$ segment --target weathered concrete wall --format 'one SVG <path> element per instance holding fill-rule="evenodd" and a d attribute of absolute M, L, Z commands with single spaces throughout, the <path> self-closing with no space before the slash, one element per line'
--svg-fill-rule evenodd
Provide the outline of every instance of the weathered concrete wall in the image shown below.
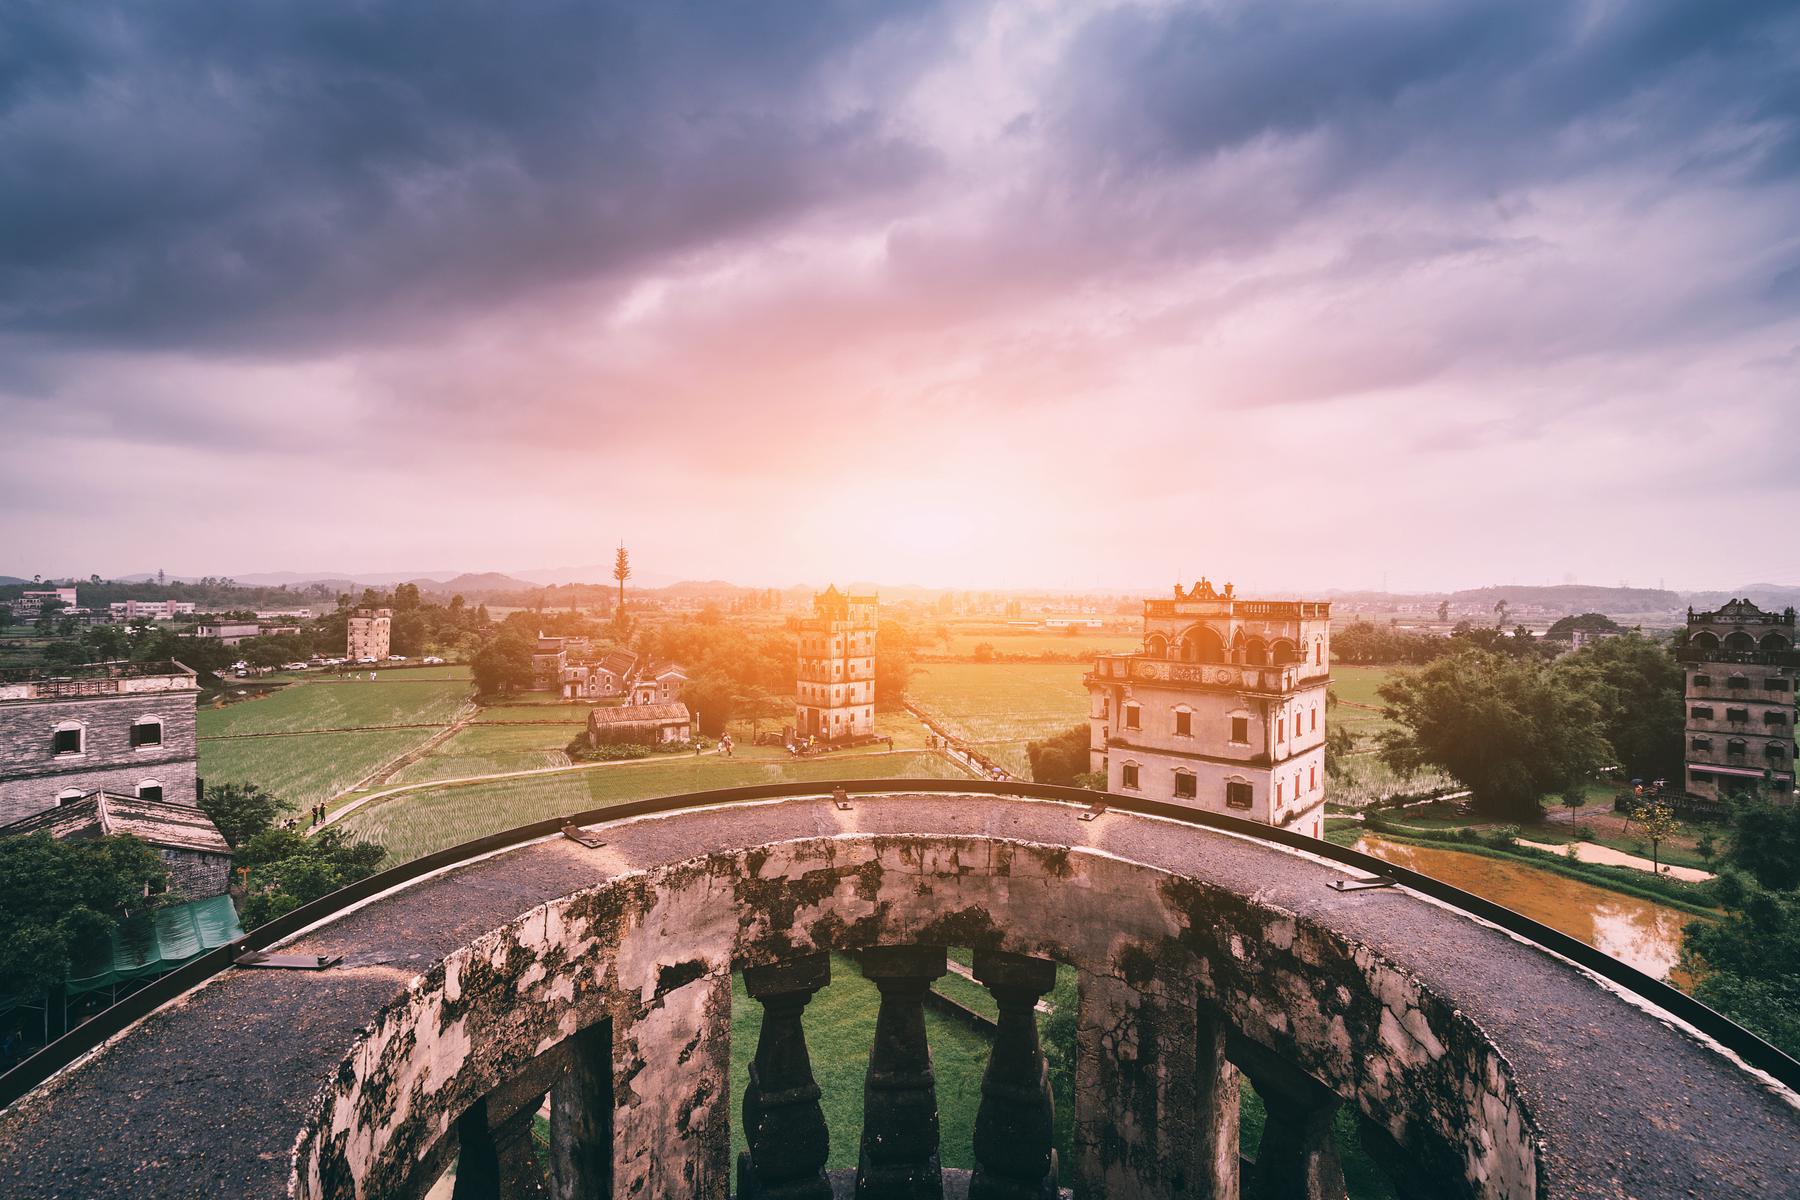
<path fill-rule="evenodd" d="M 1516 1098 L 1508 1066 L 1474 1024 L 1382 957 L 1258 900 L 1097 852 L 991 838 L 840 835 L 777 843 L 630 873 L 540 907 L 446 959 L 385 1008 L 336 1073 L 298 1147 L 296 1194 L 304 1198 L 414 1194 L 461 1113 L 536 1058 L 604 1017 L 612 1018 L 616 1195 L 724 1197 L 728 1187 L 730 970 L 817 951 L 910 943 L 969 946 L 1055 958 L 1082 970 L 1083 1080 L 1095 1086 L 1079 1089 L 1077 1186 L 1087 1195 L 1176 1195 L 1222 1163 L 1236 1111 L 1195 1108 L 1201 1014 L 1216 1013 L 1247 1038 L 1307 1070 L 1389 1132 L 1403 1149 L 1440 1170 L 1448 1193 L 1525 1199 L 1538 1191 L 1533 1126 Z"/>

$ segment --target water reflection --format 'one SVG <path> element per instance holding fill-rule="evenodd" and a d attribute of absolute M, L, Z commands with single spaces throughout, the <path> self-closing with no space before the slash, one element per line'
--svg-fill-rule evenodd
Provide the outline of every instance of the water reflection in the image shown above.
<path fill-rule="evenodd" d="M 1501 904 L 1581 940 L 1657 979 L 1668 979 L 1677 961 L 1682 928 L 1692 917 L 1687 913 L 1521 864 L 1450 850 L 1389 841 L 1366 835 L 1357 842 L 1355 849 L 1447 882 Z"/>

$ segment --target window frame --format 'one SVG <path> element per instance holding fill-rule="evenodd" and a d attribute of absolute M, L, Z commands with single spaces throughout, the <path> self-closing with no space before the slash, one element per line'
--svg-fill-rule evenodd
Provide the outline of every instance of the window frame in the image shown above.
<path fill-rule="evenodd" d="M 84 723 L 77 721 L 65 721 L 57 724 L 52 730 L 51 755 L 56 758 L 85 756 L 87 727 Z M 59 748 L 59 741 L 67 734 L 74 734 L 74 748 Z"/>
<path fill-rule="evenodd" d="M 1173 796 L 1177 799 L 1198 799 L 1198 781 L 1197 776 L 1194 772 L 1178 768 L 1173 773 Z"/>
<path fill-rule="evenodd" d="M 164 722 L 159 717 L 142 717 L 133 721 L 128 728 L 128 741 L 131 748 L 135 750 L 148 748 L 152 749 L 161 748 L 164 743 Z M 154 740 L 140 740 L 138 730 L 154 727 L 155 733 Z"/>
<path fill-rule="evenodd" d="M 1120 783 L 1121 790 L 1141 790 L 1140 775 L 1141 769 L 1139 764 L 1135 762 L 1126 762 L 1121 764 Z"/>

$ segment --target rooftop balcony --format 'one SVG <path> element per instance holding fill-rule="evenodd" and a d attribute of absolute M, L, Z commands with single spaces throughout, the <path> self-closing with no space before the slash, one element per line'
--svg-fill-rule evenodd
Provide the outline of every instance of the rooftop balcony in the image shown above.
<path fill-rule="evenodd" d="M 64 667 L 18 667 L 0 668 L 0 700 L 54 699 L 177 690 L 197 689 L 196 672 L 175 660 L 146 662 L 110 662 Z"/>
<path fill-rule="evenodd" d="M 408 864 L 313 904 L 181 969 L 1 1078 L 0 1158 L 8 1200 L 65 1196 L 422 1197 L 455 1160 L 457 1200 L 533 1195 L 671 1197 L 1031 1197 L 1342 1196 L 1334 1120 L 1345 1111 L 1400 1197 L 1791 1196 L 1800 1191 L 1800 1065 L 1689 998 L 1566 936 L 1435 880 L 1281 830 L 1143 800 L 1033 785 L 881 779 L 848 784 L 838 799 L 790 784 L 633 802 L 516 829 Z M 966 1177 L 938 1169 L 939 1112 L 921 1003 L 950 946 L 966 947 L 998 1011 Z M 809 1050 L 808 1004 L 832 982 L 834 952 L 879 989 L 860 1130 L 828 1129 Z M 1077 973 L 1073 1151 L 1066 1162 L 1051 1154 L 1052 1105 L 1033 1010 L 1059 963 Z M 731 1086 L 732 984 L 737 975 L 762 1019 L 745 1089 Z M 1259 1146 L 1239 1158 L 1239 1077 L 1247 1077 L 1270 1112 Z M 251 949 L 279 950 L 318 971 L 232 966 Z M 859 1146 L 854 1178 L 824 1172 L 833 1135 Z M 530 1127 L 549 1104 L 549 1170 L 539 1167 Z"/>
<path fill-rule="evenodd" d="M 1207 686 L 1269 696 L 1284 695 L 1298 687 L 1329 683 L 1322 667 L 1317 674 L 1305 674 L 1306 664 L 1252 665 L 1222 662 L 1210 663 L 1184 662 L 1143 654 L 1106 654 L 1097 656 L 1094 670 L 1084 675 L 1084 683 L 1133 681 L 1154 684 Z"/>

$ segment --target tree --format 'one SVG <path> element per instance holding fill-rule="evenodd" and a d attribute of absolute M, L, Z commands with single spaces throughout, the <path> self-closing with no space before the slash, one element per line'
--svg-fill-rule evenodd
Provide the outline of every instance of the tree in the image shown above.
<path fill-rule="evenodd" d="M 124 923 L 128 931 L 157 906 L 157 901 L 145 893 L 161 891 L 167 884 L 166 870 L 155 850 L 131 836 L 57 840 L 45 833 L 0 838 L 0 994 L 35 995 L 57 986 L 106 949 L 110 934 Z"/>
<path fill-rule="evenodd" d="M 1727 859 L 1732 866 L 1749 873 L 1763 888 L 1788 890 L 1800 887 L 1800 805 L 1777 805 L 1760 796 L 1735 808 L 1728 842 Z"/>
<path fill-rule="evenodd" d="M 1695 981 L 1694 996 L 1793 1055 L 1800 1055 L 1800 895 L 1792 891 L 1766 891 L 1729 872 L 1721 878 L 1721 897 L 1730 913 L 1724 921 L 1698 920 L 1685 926 L 1681 957 L 1682 967 Z"/>
<path fill-rule="evenodd" d="M 1548 640 L 1571 641 L 1575 632 L 1579 631 L 1587 635 L 1600 635 L 1617 636 L 1624 632 L 1623 628 L 1606 615 L 1594 611 L 1576 616 L 1565 616 L 1552 623 L 1545 635 Z"/>
<path fill-rule="evenodd" d="M 990 642 L 980 642 L 973 649 L 973 660 L 981 663 L 994 662 L 996 655 L 995 648 Z"/>
<path fill-rule="evenodd" d="M 1494 610 L 1496 617 L 1495 628 L 1499 629 L 1505 625 L 1510 606 L 1506 599 L 1502 598 L 1495 603 Z"/>
<path fill-rule="evenodd" d="M 253 929 L 340 888 L 373 874 L 385 856 L 385 848 L 380 843 L 351 841 L 340 828 L 326 827 L 309 838 L 290 830 L 272 828 L 252 836 L 233 858 L 237 866 L 247 870 L 246 895 L 239 914 L 246 930 Z"/>
<path fill-rule="evenodd" d="M 1570 810 L 1570 828 L 1575 829 L 1576 815 L 1577 811 L 1587 803 L 1586 787 L 1578 785 L 1563 790 L 1561 800 L 1563 805 Z"/>
<path fill-rule="evenodd" d="M 897 621 L 887 620 L 879 623 L 875 644 L 875 705 L 879 710 L 892 710 L 902 707 L 914 668 L 914 640 L 909 627 Z"/>
<path fill-rule="evenodd" d="M 1357 737 L 1349 727 L 1341 725 L 1328 725 L 1325 738 L 1324 757 L 1325 770 L 1328 780 L 1340 781 L 1349 775 L 1349 758 L 1357 746 Z"/>
<path fill-rule="evenodd" d="M 1027 751 L 1033 782 L 1065 786 L 1085 786 L 1084 778 L 1089 774 L 1091 733 L 1084 723 L 1042 740 L 1027 742 Z"/>
<path fill-rule="evenodd" d="M 472 657 L 471 670 L 477 689 L 482 695 L 510 695 L 518 689 L 530 687 L 534 680 L 531 645 L 516 627 L 508 627 L 487 643 Z"/>
<path fill-rule="evenodd" d="M 618 602 L 616 612 L 616 620 L 622 624 L 624 620 L 625 606 L 625 584 L 632 574 L 628 552 L 622 541 L 617 548 L 612 574 L 618 585 Z"/>
<path fill-rule="evenodd" d="M 206 785 L 199 806 L 217 828 L 229 846 L 235 849 L 245 844 L 250 838 L 270 828 L 284 807 L 278 799 L 251 783 L 227 782 Z"/>
<path fill-rule="evenodd" d="M 1633 779 L 1679 779 L 1684 737 L 1684 670 L 1667 648 L 1636 633 L 1591 643 L 1558 661 L 1556 669 L 1593 694 L 1601 707 L 1603 731 L 1618 760 Z"/>
<path fill-rule="evenodd" d="M 1535 658 L 1515 659 L 1496 654 L 1465 650 L 1382 685 L 1383 714 L 1398 726 L 1381 734 L 1381 758 L 1390 766 L 1409 775 L 1428 766 L 1445 770 L 1471 791 L 1475 808 L 1485 816 L 1511 820 L 1535 820 L 1540 814 L 1540 797 L 1576 786 L 1613 758 L 1602 731 L 1599 706 L 1591 695 Z"/>
<path fill-rule="evenodd" d="M 1437 617 L 1440 622 L 1447 622 L 1449 617 L 1450 604 L 1448 600 L 1442 600 L 1437 606 Z"/>
<path fill-rule="evenodd" d="M 1673 808 L 1662 801 L 1658 800 L 1645 805 L 1636 806 L 1631 816 L 1639 825 L 1643 836 L 1651 842 L 1653 862 L 1653 873 L 1660 874 L 1660 844 L 1678 833 L 1681 827 L 1675 816 Z"/>
<path fill-rule="evenodd" d="M 716 737 L 724 732 L 726 724 L 733 716 L 737 708 L 739 687 L 729 676 L 715 669 L 709 669 L 693 675 L 682 689 L 683 701 L 694 715 L 700 732 Z"/>

